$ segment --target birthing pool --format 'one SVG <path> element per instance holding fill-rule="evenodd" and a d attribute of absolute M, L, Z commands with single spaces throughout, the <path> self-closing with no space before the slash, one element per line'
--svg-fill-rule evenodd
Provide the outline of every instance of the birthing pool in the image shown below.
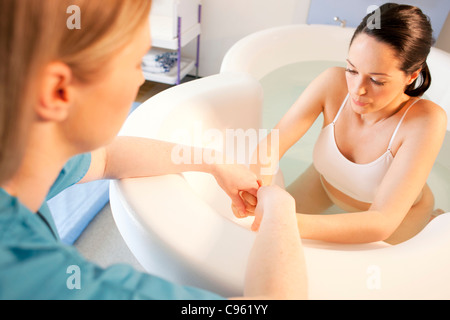
<path fill-rule="evenodd" d="M 167 90 L 150 99 L 131 115 L 120 134 L 151 138 L 182 143 L 212 129 L 224 132 L 229 128 L 254 129 L 273 127 L 314 75 L 328 65 L 344 60 L 352 31 L 336 27 L 299 25 L 272 29 L 249 36 L 232 47 L 224 59 L 220 74 L 193 81 Z M 211 176 L 200 173 L 181 174 L 110 182 L 110 198 L 113 215 L 119 230 L 130 249 L 145 269 L 151 273 L 181 284 L 197 286 L 228 296 L 242 295 L 247 258 L 256 235 L 248 229 L 248 219 L 243 221 L 234 218 L 230 208 L 230 201 Z M 338 245 L 315 241 L 303 241 L 307 268 L 309 298 L 314 299 L 450 299 L 450 214 L 443 214 L 435 219 L 419 234 L 412 239 L 396 246 L 390 246 L 380 243 L 357 245 Z M 286 185 L 311 163 L 311 153 L 313 142 L 320 126 L 318 121 L 309 135 L 288 152 L 281 165 Z M 450 110 L 450 88 L 445 79 L 450 72 L 450 56 L 436 51 L 431 56 L 430 69 L 437 70 L 438 76 L 430 93 L 435 101 Z M 450 153 L 447 142 L 429 179 L 439 205 L 449 196 L 447 175 L 450 164 Z M 214 148 L 206 138 L 195 145 Z M 285 67 L 302 71 L 285 74 Z M 181 129 L 184 135 L 173 135 Z M 442 203 L 443 208 L 448 210 L 446 203 Z"/>

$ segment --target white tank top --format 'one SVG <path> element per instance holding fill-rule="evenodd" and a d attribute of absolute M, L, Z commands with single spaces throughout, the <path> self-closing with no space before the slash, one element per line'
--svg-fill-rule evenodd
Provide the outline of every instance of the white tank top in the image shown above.
<path fill-rule="evenodd" d="M 391 151 L 392 144 L 401 124 L 409 110 L 419 99 L 410 105 L 399 122 L 391 138 L 386 152 L 377 159 L 367 164 L 357 164 L 347 159 L 340 151 L 336 143 L 335 134 L 335 124 L 350 95 L 347 95 L 332 123 L 323 128 L 315 145 L 313 153 L 313 162 L 316 169 L 323 177 L 323 178 L 335 188 L 354 199 L 368 203 L 372 203 L 375 197 L 377 190 L 389 168 L 394 158 Z"/>

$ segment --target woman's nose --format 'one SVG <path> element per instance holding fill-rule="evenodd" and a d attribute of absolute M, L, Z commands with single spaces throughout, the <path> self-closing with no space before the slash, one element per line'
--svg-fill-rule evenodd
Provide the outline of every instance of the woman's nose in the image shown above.
<path fill-rule="evenodd" d="M 367 89 L 366 87 L 363 79 L 362 79 L 356 84 L 355 88 L 355 92 L 354 90 L 355 95 L 361 96 L 367 94 Z"/>

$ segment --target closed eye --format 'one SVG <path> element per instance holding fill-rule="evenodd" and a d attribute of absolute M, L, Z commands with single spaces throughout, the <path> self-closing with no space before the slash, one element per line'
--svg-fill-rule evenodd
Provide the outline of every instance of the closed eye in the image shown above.
<path fill-rule="evenodd" d="M 384 86 L 385 83 L 383 82 L 376 81 L 375 79 L 371 78 L 371 81 L 376 85 L 380 86 Z"/>
<path fill-rule="evenodd" d="M 370 79 L 375 85 L 380 86 L 384 86 L 385 83 L 383 82 L 378 81 L 372 78 Z M 352 75 L 357 75 L 358 73 L 357 71 L 349 68 L 346 68 L 346 72 Z"/>

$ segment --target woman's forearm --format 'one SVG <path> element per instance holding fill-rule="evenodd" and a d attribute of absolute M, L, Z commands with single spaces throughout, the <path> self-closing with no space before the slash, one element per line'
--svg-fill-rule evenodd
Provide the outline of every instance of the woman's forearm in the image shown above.
<path fill-rule="evenodd" d="M 395 229 L 390 224 L 386 216 L 379 212 L 375 211 L 366 211 L 368 212 L 345 213 L 341 214 L 323 215 L 297 214 L 297 223 L 300 233 L 303 238 L 338 243 L 367 243 L 381 241 L 385 240 Z"/>
<path fill-rule="evenodd" d="M 299 233 L 296 226 L 295 209 L 295 201 L 285 193 L 276 187 L 265 187 L 257 196 L 265 203 L 258 204 L 264 212 L 260 227 L 248 261 L 245 288 L 244 292 L 246 297 L 277 299 L 307 299 L 307 276 L 303 250 Z M 261 197 L 261 192 L 267 193 Z"/>
<path fill-rule="evenodd" d="M 234 207 L 240 212 L 245 212 L 245 204 L 240 195 L 241 190 L 255 195 L 259 187 L 256 175 L 245 166 L 226 162 L 222 153 L 215 150 L 199 148 L 144 138 L 132 137 L 118 137 L 107 147 L 92 153 L 91 168 L 81 183 L 99 179 L 121 179 L 147 177 L 194 171 L 208 173 L 214 176 L 218 184 L 227 194 L 231 199 Z"/>
<path fill-rule="evenodd" d="M 144 138 L 132 137 L 117 137 L 106 149 L 106 154 L 104 178 L 111 179 L 117 179 L 138 177 L 153 176 L 191 171 L 199 171 L 212 173 L 213 169 L 212 163 L 204 157 L 204 149 L 179 145 L 161 141 Z M 208 150 L 208 155 L 216 151 L 212 150 Z M 212 154 L 217 157 L 222 155 L 218 154 Z"/>

